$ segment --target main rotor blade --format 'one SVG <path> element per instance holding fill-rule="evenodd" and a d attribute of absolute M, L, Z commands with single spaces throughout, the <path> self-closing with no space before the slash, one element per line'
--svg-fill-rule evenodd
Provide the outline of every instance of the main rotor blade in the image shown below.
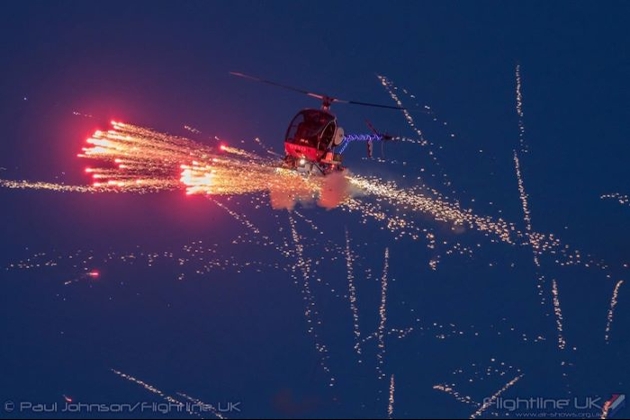
<path fill-rule="evenodd" d="M 248 75 L 238 72 L 230 72 L 230 74 L 248 79 L 275 86 L 280 87 L 310 96 L 318 99 L 323 100 L 324 96 L 316 93 L 311 92 L 301 89 L 286 85 L 271 81 Z"/>
<path fill-rule="evenodd" d="M 377 107 L 382 108 L 393 109 L 402 110 L 406 110 L 407 108 L 397 106 L 393 106 L 380 104 L 371 103 L 355 101 L 342 101 L 351 104 L 366 106 Z"/>
<path fill-rule="evenodd" d="M 311 92 L 298 88 L 286 85 L 238 72 L 234 72 L 230 71 L 229 73 L 236 76 L 267 84 L 298 92 L 323 101 L 327 101 L 350 104 L 383 108 L 401 110 L 407 110 L 407 108 L 402 107 L 356 101 L 346 100 L 336 98 L 316 93 Z"/>

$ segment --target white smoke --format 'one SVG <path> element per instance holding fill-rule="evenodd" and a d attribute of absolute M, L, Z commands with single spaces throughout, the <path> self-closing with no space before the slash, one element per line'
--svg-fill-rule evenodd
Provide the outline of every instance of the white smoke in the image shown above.
<path fill-rule="evenodd" d="M 351 184 L 347 177 L 347 172 L 335 172 L 323 178 L 319 192 L 315 197 L 312 191 L 305 186 L 301 188 L 296 185 L 296 189 L 289 192 L 284 188 L 278 189 L 270 185 L 270 198 L 272 209 L 282 209 L 293 210 L 298 203 L 305 207 L 316 205 L 330 210 L 337 207 L 348 198 L 360 195 L 361 192 Z"/>

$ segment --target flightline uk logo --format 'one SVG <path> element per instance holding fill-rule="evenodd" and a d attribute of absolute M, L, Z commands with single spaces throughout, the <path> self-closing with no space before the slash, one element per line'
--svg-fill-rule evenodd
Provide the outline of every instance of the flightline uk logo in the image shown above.
<path fill-rule="evenodd" d="M 625 394 L 616 393 L 611 395 L 609 399 L 605 400 L 599 396 L 595 396 L 564 398 L 547 398 L 538 396 L 525 398 L 521 397 L 511 398 L 484 398 L 484 405 L 489 406 L 493 406 L 502 411 L 506 411 L 518 417 L 526 417 L 531 416 L 535 417 L 556 418 L 613 418 L 626 406 L 626 398 Z"/>

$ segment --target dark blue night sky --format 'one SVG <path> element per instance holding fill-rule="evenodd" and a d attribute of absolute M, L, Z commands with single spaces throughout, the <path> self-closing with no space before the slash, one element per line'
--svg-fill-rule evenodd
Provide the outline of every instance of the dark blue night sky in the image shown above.
<path fill-rule="evenodd" d="M 407 203 L 379 202 L 366 195 L 357 196 L 360 210 L 299 205 L 296 212 L 271 209 L 267 193 L 208 199 L 174 191 L 151 194 L 86 194 L 45 190 L 0 188 L 0 251 L 0 417 L 197 417 L 172 408 L 167 414 L 150 405 L 193 397 L 222 410 L 226 418 L 394 418 L 461 417 L 536 417 L 541 411 L 499 405 L 500 399 L 601 397 L 600 405 L 614 394 L 629 392 L 630 262 L 629 154 L 630 3 L 626 2 L 331 2 L 196 1 L 180 2 L 54 2 L 4 3 L 0 15 L 0 179 L 83 185 L 90 183 L 78 154 L 88 136 L 114 119 L 211 144 L 214 136 L 254 153 L 264 153 L 254 138 L 280 152 L 289 120 L 302 108 L 320 106 L 313 98 L 228 75 L 235 70 L 344 99 L 397 105 L 376 76 L 390 80 L 428 145 L 402 141 L 375 146 L 375 159 L 366 159 L 364 144 L 351 144 L 343 159 L 353 173 L 378 179 L 467 209 L 476 216 L 505 220 L 523 235 L 513 245 L 477 228 L 435 220 L 435 211 L 408 211 Z M 366 118 L 379 129 L 407 139 L 421 139 L 400 111 L 336 104 L 332 109 L 347 133 L 368 133 Z M 536 266 L 515 171 L 516 150 L 535 235 L 558 238 L 555 248 L 542 249 Z M 401 216 L 421 235 L 417 240 L 387 224 Z M 77 412 L 62 412 L 67 402 L 100 405 Z M 602 411 L 567 408 L 553 411 L 575 417 Z M 520 73 L 523 118 L 517 113 L 517 65 Z M 353 308 L 357 310 L 362 354 L 357 354 Z M 105 407 L 140 403 L 133 411 L 104 412 Z M 365 215 L 371 205 L 381 206 L 385 221 Z M 160 390 L 162 396 L 122 376 L 128 375 Z M 35 412 L 39 403 L 53 412 Z M 624 407 L 614 417 L 630 416 Z M 480 405 L 494 395 L 490 408 Z M 98 279 L 85 274 L 97 269 Z"/>

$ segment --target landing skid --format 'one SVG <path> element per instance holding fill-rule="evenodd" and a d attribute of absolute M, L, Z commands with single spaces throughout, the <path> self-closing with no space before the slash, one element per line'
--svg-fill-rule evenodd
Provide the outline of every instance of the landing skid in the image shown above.
<path fill-rule="evenodd" d="M 300 173 L 307 175 L 316 174 L 320 174 L 324 176 L 328 175 L 334 172 L 341 172 L 345 170 L 345 168 L 339 164 L 332 164 L 312 162 L 302 159 L 298 159 L 292 156 L 286 155 L 282 163 L 282 167 L 288 169 L 295 170 Z"/>

